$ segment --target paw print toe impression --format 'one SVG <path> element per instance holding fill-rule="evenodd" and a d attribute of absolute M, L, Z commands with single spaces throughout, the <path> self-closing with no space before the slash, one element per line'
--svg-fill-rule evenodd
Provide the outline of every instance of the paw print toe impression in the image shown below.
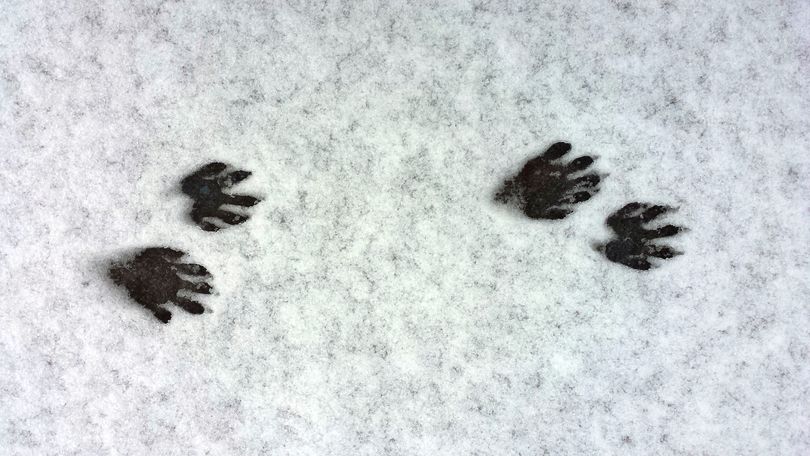
<path fill-rule="evenodd" d="M 656 239 L 673 236 L 683 231 L 683 227 L 672 225 L 664 225 L 657 228 L 648 227 L 657 217 L 672 211 L 672 207 L 660 205 L 653 205 L 645 203 L 634 202 L 626 205 L 608 217 L 606 222 L 617 237 L 599 248 L 609 260 L 639 270 L 648 270 L 653 266 L 649 258 L 669 259 L 682 253 L 666 245 L 655 243 Z"/>
<path fill-rule="evenodd" d="M 586 155 L 567 162 L 561 160 L 571 149 L 571 144 L 563 142 L 559 142 L 554 144 L 543 154 L 528 161 L 518 175 L 506 181 L 502 189 L 496 196 L 496 200 L 503 203 L 515 205 L 527 216 L 533 219 L 562 219 L 572 213 L 575 205 L 589 199 L 599 191 L 601 176 L 595 172 L 585 173 L 594 162 L 594 158 Z"/>
<path fill-rule="evenodd" d="M 125 288 L 132 299 L 153 313 L 155 317 L 167 324 L 173 315 L 161 305 L 171 302 L 192 314 L 201 314 L 205 311 L 203 305 L 192 299 L 192 293 L 207 294 L 212 293 L 212 287 L 205 280 L 211 276 L 207 269 L 199 264 L 178 262 L 186 254 L 184 252 L 164 247 L 145 248 L 128 261 L 113 264 L 109 271 L 109 275 L 114 283 Z"/>
<path fill-rule="evenodd" d="M 249 214 L 223 209 L 224 205 L 234 206 L 239 209 L 253 206 L 259 202 L 261 198 L 245 195 L 234 195 L 225 192 L 232 186 L 248 178 L 252 173 L 248 171 L 238 170 L 227 172 L 228 165 L 220 162 L 212 162 L 202 167 L 181 181 L 182 191 L 194 201 L 191 213 L 192 220 L 201 228 L 206 231 L 217 231 L 229 225 L 235 225 L 243 223 L 249 219 Z"/>

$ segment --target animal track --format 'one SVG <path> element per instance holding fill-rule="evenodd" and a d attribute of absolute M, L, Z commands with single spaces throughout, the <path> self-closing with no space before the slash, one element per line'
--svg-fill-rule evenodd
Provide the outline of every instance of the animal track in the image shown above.
<path fill-rule="evenodd" d="M 647 225 L 659 216 L 674 209 L 667 206 L 634 202 L 626 205 L 608 217 L 606 223 L 614 232 L 618 239 L 611 240 L 606 245 L 598 247 L 609 260 L 639 270 L 648 270 L 653 266 L 649 261 L 650 257 L 665 259 L 671 258 L 682 253 L 668 246 L 653 243 L 654 239 L 673 236 L 681 232 L 684 228 L 672 225 L 666 225 L 653 229 L 646 229 Z"/>
<path fill-rule="evenodd" d="M 248 215 L 236 213 L 222 209 L 221 206 L 226 205 L 249 207 L 258 203 L 260 199 L 256 197 L 244 195 L 232 195 L 224 192 L 229 188 L 247 178 L 253 173 L 239 169 L 225 174 L 228 165 L 218 162 L 212 162 L 202 167 L 182 180 L 181 184 L 183 192 L 194 200 L 191 217 L 204 231 L 217 231 L 223 228 L 223 224 L 235 225 L 243 223 L 249 219 Z"/>
<path fill-rule="evenodd" d="M 533 219 L 562 219 L 573 212 L 573 205 L 588 200 L 599 191 L 600 176 L 594 172 L 576 177 L 571 175 L 587 170 L 595 160 L 589 156 L 582 156 L 564 164 L 559 160 L 571 150 L 571 144 L 563 142 L 552 144 L 544 154 L 529 160 L 517 176 L 506 181 L 502 189 L 495 197 L 498 202 L 515 204 L 524 214 Z"/>
<path fill-rule="evenodd" d="M 125 287 L 132 298 L 141 305 L 149 310 L 163 323 L 167 323 L 171 318 L 171 313 L 160 305 L 171 301 L 191 314 L 201 314 L 205 311 L 201 303 L 177 294 L 182 291 L 210 294 L 213 288 L 203 280 L 211 274 L 199 264 L 177 262 L 186 252 L 163 247 L 145 248 L 128 262 L 113 264 L 109 271 L 109 275 L 116 284 Z M 194 280 L 185 280 L 182 275 Z"/>

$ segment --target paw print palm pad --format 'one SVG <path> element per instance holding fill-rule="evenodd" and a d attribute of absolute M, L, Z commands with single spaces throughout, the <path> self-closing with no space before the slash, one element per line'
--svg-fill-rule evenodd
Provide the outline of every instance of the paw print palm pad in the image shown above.
<path fill-rule="evenodd" d="M 672 210 L 669 206 L 655 205 L 635 202 L 626 205 L 608 217 L 606 224 L 615 232 L 617 238 L 607 243 L 604 247 L 604 253 L 609 260 L 639 270 L 649 270 L 653 265 L 648 261 L 652 257 L 666 259 L 682 254 L 668 246 L 654 243 L 656 239 L 675 235 L 682 231 L 682 227 L 671 225 L 665 225 L 658 228 L 649 229 L 645 226 L 661 215 Z"/>
<path fill-rule="evenodd" d="M 248 215 L 229 211 L 222 208 L 223 205 L 249 207 L 258 203 L 260 199 L 252 196 L 242 195 L 233 195 L 225 192 L 232 186 L 249 177 L 252 172 L 240 170 L 225 172 L 229 165 L 218 162 L 213 162 L 202 167 L 184 179 L 181 184 L 183 192 L 194 200 L 191 217 L 204 231 L 217 231 L 228 225 L 234 225 L 243 223 L 249 219 Z"/>
<path fill-rule="evenodd" d="M 213 288 L 203 280 L 211 275 L 204 267 L 198 264 L 177 262 L 186 254 L 178 250 L 162 247 L 144 249 L 128 262 L 113 264 L 108 274 L 117 285 L 125 287 L 131 297 L 141 305 L 149 310 L 163 323 L 167 323 L 171 318 L 171 313 L 160 305 L 172 302 L 192 314 L 202 314 L 204 310 L 202 304 L 182 295 L 192 293 L 210 294 Z"/>
<path fill-rule="evenodd" d="M 554 144 L 542 155 L 529 160 L 517 176 L 507 181 L 502 189 L 496 196 L 497 201 L 516 204 L 524 214 L 533 219 L 563 219 L 573 211 L 573 205 L 588 200 L 597 192 L 601 177 L 595 173 L 581 174 L 593 164 L 594 159 L 589 156 L 579 157 L 567 163 L 561 162 L 562 157 L 570 151 L 571 145 L 562 141 Z"/>

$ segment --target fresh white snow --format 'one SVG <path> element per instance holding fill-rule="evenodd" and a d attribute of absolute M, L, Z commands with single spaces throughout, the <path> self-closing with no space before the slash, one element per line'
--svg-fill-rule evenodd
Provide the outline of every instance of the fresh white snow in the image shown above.
<path fill-rule="evenodd" d="M 810 8 L 805 1 L 682 2 L 678 1 L 420 2 L 90 1 L 4 0 L 0 10 L 0 455 L 584 455 L 625 454 L 802 455 L 810 453 Z M 608 174 L 599 193 L 563 221 L 535 221 L 492 200 L 496 189 L 528 160 L 559 139 L 573 143 L 572 155 L 597 154 L 596 170 Z M 209 312 L 196 317 L 172 306 L 173 320 L 164 326 L 106 278 L 109 262 L 134 249 L 165 245 L 183 250 L 214 273 L 215 294 L 203 300 Z M 609 262 L 591 247 L 611 236 L 603 221 L 611 212 L 634 200 L 680 206 L 667 220 L 690 230 L 667 242 L 686 253 L 647 273 Z M 179 180 L 214 159 L 255 173 L 237 191 L 264 197 L 248 223 L 215 233 L 203 232 L 187 219 L 191 201 L 179 192 Z"/>

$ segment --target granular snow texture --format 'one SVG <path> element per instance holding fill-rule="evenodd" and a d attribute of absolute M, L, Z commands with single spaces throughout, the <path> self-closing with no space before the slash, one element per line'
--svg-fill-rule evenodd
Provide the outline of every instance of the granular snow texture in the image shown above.
<path fill-rule="evenodd" d="M 0 454 L 5 455 L 699 455 L 810 455 L 810 3 L 801 0 L 716 2 L 590 0 L 586 1 L 376 2 L 213 0 L 203 1 L 3 0 L 0 19 Z M 562 220 L 534 220 L 494 199 L 504 182 L 557 140 L 572 143 L 571 157 L 598 156 L 592 170 L 604 176 L 600 191 Z M 207 312 L 197 316 L 168 304 L 174 318 L 164 325 L 108 278 L 110 262 L 147 247 L 172 247 L 211 271 L 214 294 L 201 298 Z M 607 216 L 633 200 L 679 207 L 659 220 L 689 229 L 661 242 L 685 253 L 641 272 L 610 261 L 595 247 L 611 239 Z M 214 160 L 254 173 L 231 192 L 262 197 L 245 223 L 213 232 L 203 231 L 189 216 L 193 202 L 179 189 L 182 178 Z"/>

